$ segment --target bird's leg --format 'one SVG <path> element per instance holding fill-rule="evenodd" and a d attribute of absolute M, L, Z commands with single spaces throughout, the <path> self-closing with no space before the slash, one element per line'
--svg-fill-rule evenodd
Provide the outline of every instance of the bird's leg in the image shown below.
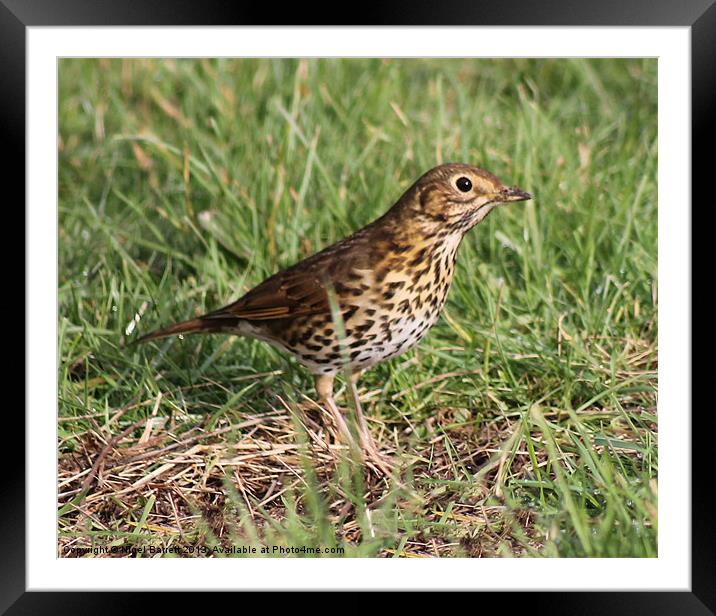
<path fill-rule="evenodd" d="M 353 446 L 354 442 L 353 437 L 343 416 L 335 402 L 333 395 L 333 390 L 334 376 L 328 375 L 316 376 L 315 383 L 315 387 L 320 401 L 332 416 L 335 425 L 338 430 L 340 438 L 348 444 Z"/>
<path fill-rule="evenodd" d="M 377 451 L 377 448 L 368 427 L 367 422 L 363 413 L 357 389 L 357 382 L 361 374 L 360 370 L 352 373 L 350 381 L 350 387 L 360 433 L 361 443 L 366 451 Z"/>
<path fill-rule="evenodd" d="M 357 381 L 362 371 L 357 371 L 352 373 L 350 381 L 351 392 L 358 422 L 360 438 L 362 447 L 368 458 L 382 471 L 386 474 L 389 474 L 394 464 L 389 458 L 380 452 L 370 432 L 367 422 L 363 413 L 357 389 Z"/>

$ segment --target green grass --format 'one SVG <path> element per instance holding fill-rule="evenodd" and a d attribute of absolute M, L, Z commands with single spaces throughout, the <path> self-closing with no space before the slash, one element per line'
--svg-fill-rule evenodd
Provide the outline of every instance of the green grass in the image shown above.
<path fill-rule="evenodd" d="M 254 545 L 341 546 L 349 557 L 431 552 L 436 544 L 440 555 L 656 556 L 657 210 L 656 60 L 72 60 L 59 63 L 59 457 L 85 470 L 91 465 L 90 444 L 108 440 L 151 412 L 159 391 L 165 395 L 156 412 L 179 430 L 205 420 L 207 430 L 240 422 L 243 413 L 261 414 L 277 408 L 277 395 L 294 404 L 313 394 L 311 377 L 296 363 L 262 342 L 216 336 L 166 340 L 146 347 L 124 347 L 128 324 L 146 302 L 137 330 L 142 332 L 230 302 L 267 276 L 346 235 L 383 213 L 421 173 L 443 161 L 472 162 L 533 193 L 533 202 L 501 208 L 472 231 L 463 242 L 446 312 L 418 349 L 368 372 L 361 382 L 370 393 L 369 413 L 389 428 L 381 439 L 429 458 L 437 443 L 447 466 L 438 473 L 436 460 L 424 460 L 409 488 L 367 514 L 362 474 L 342 467 L 331 481 L 312 475 L 310 460 L 303 460 L 303 480 L 263 508 L 260 494 L 239 495 L 231 471 L 216 490 L 226 495 L 209 516 L 200 502 L 182 540 L 206 545 L 227 540 Z M 157 509 L 151 483 L 139 498 L 107 495 L 102 510 L 89 517 L 61 498 L 60 541 L 89 536 L 92 542 L 154 540 L 152 516 L 171 515 Z M 351 526 L 330 507 L 339 496 L 352 504 Z"/>

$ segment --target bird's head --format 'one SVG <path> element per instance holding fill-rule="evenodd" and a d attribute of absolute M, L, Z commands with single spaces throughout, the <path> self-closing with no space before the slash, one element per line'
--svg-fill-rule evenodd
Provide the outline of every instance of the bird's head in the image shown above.
<path fill-rule="evenodd" d="M 465 232 L 485 218 L 490 211 L 499 204 L 532 199 L 531 195 L 521 189 L 504 185 L 498 178 L 489 172 L 473 166 L 453 163 L 441 165 L 425 173 L 405 194 L 401 201 L 405 210 L 423 225 L 436 226 L 456 232 Z"/>

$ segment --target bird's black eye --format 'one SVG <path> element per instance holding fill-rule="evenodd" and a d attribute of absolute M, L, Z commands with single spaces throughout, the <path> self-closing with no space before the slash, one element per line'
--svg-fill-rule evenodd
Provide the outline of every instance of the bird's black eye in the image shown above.
<path fill-rule="evenodd" d="M 472 187 L 472 183 L 467 177 L 461 177 L 456 180 L 456 185 L 459 190 L 463 192 L 469 192 Z"/>

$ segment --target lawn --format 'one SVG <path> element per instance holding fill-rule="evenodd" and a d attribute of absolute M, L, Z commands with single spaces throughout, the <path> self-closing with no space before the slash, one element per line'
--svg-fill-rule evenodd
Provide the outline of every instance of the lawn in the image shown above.
<path fill-rule="evenodd" d="M 66 59 L 59 62 L 58 554 L 89 554 L 240 555 L 247 551 L 338 556 L 657 556 L 657 62 L 651 60 L 378 60 L 254 60 Z M 364 470 L 332 439 L 331 424 L 316 402 L 311 378 L 298 363 L 262 342 L 226 336 L 185 336 L 137 346 L 128 344 L 142 333 L 231 302 L 270 274 L 341 238 L 382 214 L 418 176 L 437 164 L 448 161 L 473 163 L 534 194 L 532 201 L 499 209 L 465 236 L 444 315 L 415 350 L 372 369 L 361 379 L 361 398 L 379 446 L 404 465 L 399 482 Z"/>

